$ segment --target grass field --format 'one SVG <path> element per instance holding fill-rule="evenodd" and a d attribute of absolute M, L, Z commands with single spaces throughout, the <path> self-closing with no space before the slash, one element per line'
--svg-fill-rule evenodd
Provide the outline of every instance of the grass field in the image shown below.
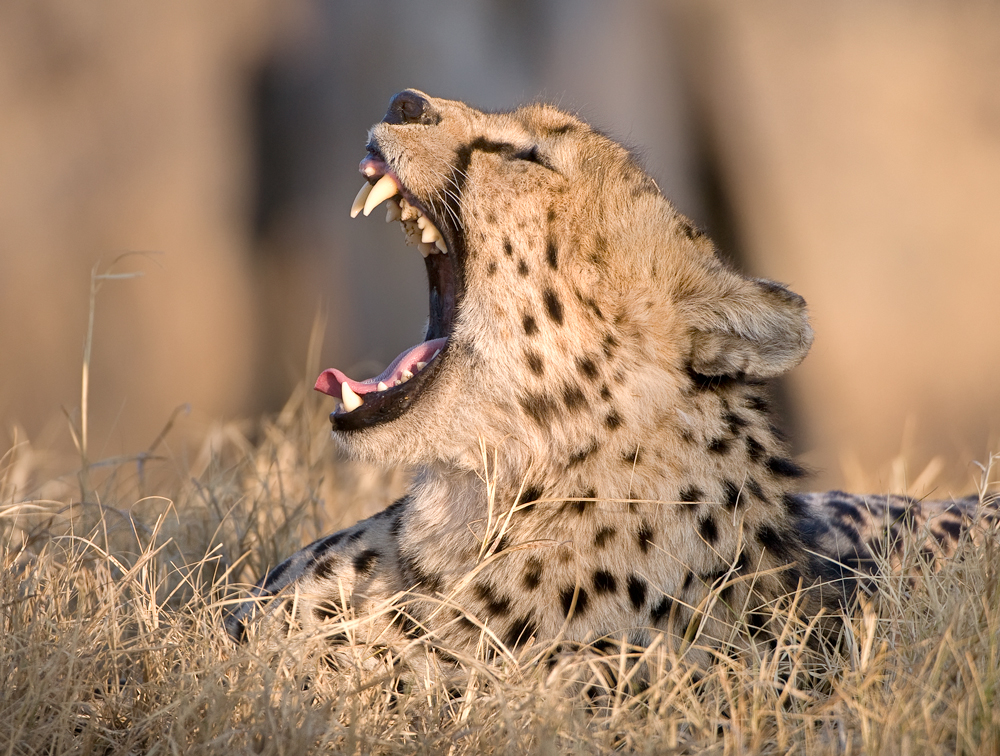
<path fill-rule="evenodd" d="M 698 670 L 655 646 L 644 653 L 649 683 L 628 688 L 631 659 L 615 658 L 620 683 L 595 702 L 574 682 L 593 672 L 589 657 L 566 658 L 554 669 L 523 657 L 490 664 L 464 655 L 462 670 L 405 677 L 401 683 L 366 647 L 348 647 L 334 667 L 324 657 L 321 640 L 299 637 L 234 646 L 224 634 L 220 617 L 241 588 L 303 544 L 383 508 L 405 487 L 405 477 L 335 460 L 324 409 L 303 385 L 280 414 L 251 430 L 222 425 L 209 432 L 199 453 L 182 465 L 168 453 L 169 438 L 145 455 L 89 464 L 82 474 L 56 476 L 44 451 L 18 441 L 0 462 L 0 533 L 3 559 L 0 624 L 0 753 L 281 753 L 602 754 L 607 753 L 1000 754 L 1000 539 L 967 548 L 964 556 L 912 585 L 896 576 L 881 579 L 878 599 L 859 608 L 844 625 L 843 654 L 827 657 L 811 676 L 801 674 L 809 628 L 792 619 L 773 653 L 724 656 L 709 670 Z"/>

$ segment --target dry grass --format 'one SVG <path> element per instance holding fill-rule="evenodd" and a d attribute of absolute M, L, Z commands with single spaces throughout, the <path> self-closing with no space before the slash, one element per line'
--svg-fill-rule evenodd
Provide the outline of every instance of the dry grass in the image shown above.
<path fill-rule="evenodd" d="M 464 662 L 459 672 L 428 665 L 426 673 L 395 680 L 374 649 L 349 646 L 331 667 L 322 639 L 295 636 L 271 645 L 257 639 L 237 648 L 225 636 L 220 618 L 242 588 L 311 539 L 345 526 L 386 506 L 405 487 L 405 476 L 336 461 L 331 454 L 325 410 L 303 384 L 278 417 L 261 423 L 252 442 L 238 425 L 216 426 L 190 461 L 180 463 L 168 452 L 169 427 L 142 455 L 96 462 L 88 460 L 85 423 L 74 430 L 79 455 L 73 475 L 55 475 L 51 455 L 16 437 L 0 466 L 0 753 L 448 753 L 605 753 L 1000 754 L 1000 541 L 994 537 L 932 575 L 911 559 L 922 579 L 914 585 L 897 577 L 881 578 L 878 600 L 861 607 L 845 622 L 840 654 L 819 660 L 807 648 L 811 628 L 792 618 L 774 650 L 720 656 L 710 669 L 698 669 L 659 646 L 609 660 L 617 680 L 595 702 L 577 682 L 607 671 L 588 656 L 564 656 L 555 667 L 512 657 L 492 664 L 454 652 Z M 629 675 L 645 668 L 647 684 L 627 690 Z M 322 339 L 315 329 L 311 364 Z"/>
<path fill-rule="evenodd" d="M 557 668 L 510 660 L 492 665 L 469 659 L 461 675 L 429 674 L 397 685 L 382 668 L 345 664 L 331 670 L 311 638 L 291 638 L 276 648 L 254 642 L 235 648 L 221 630 L 221 616 L 236 584 L 250 581 L 308 539 L 381 508 L 404 483 L 402 477 L 331 460 L 325 416 L 303 387 L 252 444 L 233 426 L 217 428 L 188 468 L 171 470 L 169 460 L 133 459 L 91 468 L 84 503 L 78 477 L 34 479 L 40 455 L 21 442 L 4 457 L 0 474 L 0 529 L 3 563 L 0 650 L 0 748 L 6 753 L 308 753 L 326 751 L 353 753 L 930 753 L 997 754 L 1000 750 L 1000 589 L 1000 551 L 991 543 L 911 587 L 900 579 L 884 578 L 879 601 L 860 610 L 845 626 L 844 655 L 827 659 L 820 674 L 807 678 L 787 672 L 805 661 L 803 628 L 791 622 L 775 653 L 722 657 L 712 669 L 699 671 L 655 648 L 646 652 L 650 684 L 636 693 L 616 688 L 595 704 L 573 685 L 593 660 L 569 657 Z M 351 658 L 364 659 L 368 650 L 355 648 Z"/>

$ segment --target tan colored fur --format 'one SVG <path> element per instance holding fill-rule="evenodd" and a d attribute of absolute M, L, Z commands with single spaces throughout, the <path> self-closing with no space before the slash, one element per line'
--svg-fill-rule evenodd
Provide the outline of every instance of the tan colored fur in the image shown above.
<path fill-rule="evenodd" d="M 451 251 L 463 279 L 455 322 L 436 378 L 400 418 L 368 429 L 334 433 L 335 440 L 353 457 L 417 465 L 416 481 L 407 497 L 375 517 L 308 547 L 274 570 L 257 593 L 285 597 L 290 619 L 305 627 L 332 628 L 344 612 L 371 619 L 368 636 L 390 646 L 416 639 L 440 648 L 495 651 L 556 640 L 585 644 L 610 639 L 645 646 L 660 632 L 676 647 L 683 637 L 718 643 L 740 629 L 764 631 L 770 611 L 803 588 L 807 612 L 848 601 L 855 570 L 869 565 L 871 543 L 903 526 L 895 506 L 910 513 L 904 524 L 923 528 L 932 514 L 963 527 L 973 515 L 971 501 L 948 507 L 872 498 L 863 514 L 856 499 L 840 494 L 796 496 L 790 490 L 801 473 L 771 422 L 763 380 L 788 371 L 804 357 L 813 339 L 803 299 L 776 283 L 745 278 L 721 264 L 710 241 L 674 209 L 626 150 L 569 114 L 542 104 L 494 115 L 416 93 L 436 123 L 378 123 L 369 136 L 406 188 L 461 235 Z M 238 636 L 259 601 L 248 602 L 229 622 Z M 958 529 L 934 529 L 953 541 Z"/>

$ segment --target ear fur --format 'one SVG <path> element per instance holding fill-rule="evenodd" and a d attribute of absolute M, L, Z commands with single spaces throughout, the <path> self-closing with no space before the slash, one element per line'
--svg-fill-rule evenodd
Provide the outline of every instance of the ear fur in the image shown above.
<path fill-rule="evenodd" d="M 691 369 L 705 375 L 722 375 L 767 378 L 786 372 L 802 360 L 810 348 L 813 338 L 804 299 L 780 284 L 762 279 L 745 279 L 729 270 L 716 269 L 712 277 L 717 288 L 700 296 L 696 295 L 687 303 L 693 316 L 690 361 Z"/>

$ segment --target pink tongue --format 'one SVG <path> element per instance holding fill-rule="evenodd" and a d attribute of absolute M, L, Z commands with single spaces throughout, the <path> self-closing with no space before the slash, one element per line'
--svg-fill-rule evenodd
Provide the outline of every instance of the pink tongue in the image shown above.
<path fill-rule="evenodd" d="M 346 382 L 356 394 L 361 395 L 377 391 L 378 382 L 384 382 L 391 388 L 395 381 L 402 378 L 402 370 L 408 370 L 415 375 L 418 371 L 416 362 L 429 362 L 437 351 L 443 349 L 447 341 L 446 337 L 424 342 L 400 354 L 380 375 L 360 382 L 352 380 L 339 370 L 333 368 L 325 370 L 318 378 L 314 386 L 316 390 L 342 400 L 341 384 Z"/>

